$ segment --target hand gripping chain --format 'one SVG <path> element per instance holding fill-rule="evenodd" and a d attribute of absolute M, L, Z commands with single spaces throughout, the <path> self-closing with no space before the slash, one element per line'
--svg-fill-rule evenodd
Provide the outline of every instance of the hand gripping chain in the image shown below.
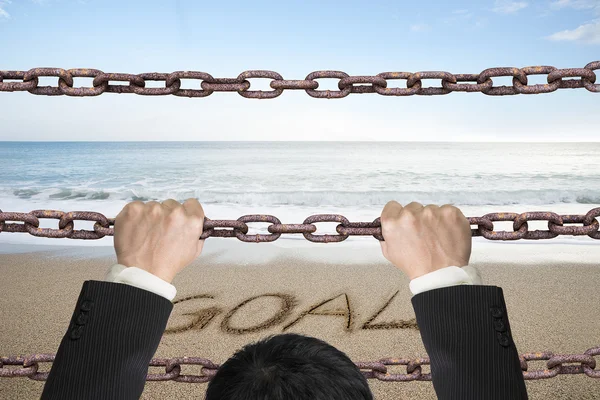
<path fill-rule="evenodd" d="M 236 238 L 244 242 L 271 242 L 279 239 L 282 234 L 295 234 L 302 233 L 308 241 L 320 243 L 341 242 L 352 236 L 372 236 L 380 241 L 384 240 L 381 230 L 380 218 L 376 218 L 373 222 L 350 222 L 345 216 L 333 214 L 310 215 L 302 224 L 283 224 L 277 217 L 269 215 L 246 215 L 234 220 L 212 220 L 205 217 L 203 231 L 199 239 L 206 239 L 210 237 Z M 597 218 L 600 214 L 600 207 L 591 210 L 583 215 L 561 215 L 551 212 L 526 212 L 521 214 L 505 212 L 487 214 L 481 217 L 466 217 L 470 224 L 479 226 L 471 231 L 473 237 L 480 236 L 490 240 L 551 239 L 560 235 L 581 236 L 588 236 L 594 239 L 600 239 L 599 224 Z M 39 237 L 81 239 L 88 240 L 114 235 L 114 227 L 115 218 L 108 218 L 100 213 L 88 211 L 79 211 L 65 212 L 54 210 L 35 210 L 28 213 L 4 212 L 0 211 L 0 232 L 27 233 Z M 314 235 L 317 228 L 315 224 L 321 222 L 338 222 L 335 235 L 326 234 Z M 249 228 L 247 224 L 253 222 L 271 223 L 268 227 L 269 234 L 248 234 Z M 513 221 L 513 231 L 494 231 L 493 221 Z M 96 221 L 92 230 L 74 230 L 75 220 Z M 40 219 L 59 219 L 59 229 L 39 228 Z M 527 221 L 548 221 L 548 230 L 529 230 Z M 567 226 L 563 224 L 582 224 L 582 226 Z M 9 223 L 5 221 L 15 221 L 24 223 Z"/>

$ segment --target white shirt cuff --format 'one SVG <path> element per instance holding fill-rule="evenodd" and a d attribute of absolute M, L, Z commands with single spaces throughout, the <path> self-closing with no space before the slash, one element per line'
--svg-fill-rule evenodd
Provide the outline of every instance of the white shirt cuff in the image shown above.
<path fill-rule="evenodd" d="M 414 296 L 415 295 L 423 292 L 429 290 L 457 285 L 467 284 L 470 285 L 480 285 L 482 282 L 479 272 L 475 267 L 467 266 L 460 268 L 456 266 L 448 266 L 421 276 L 410 281 L 409 287 Z"/>
<path fill-rule="evenodd" d="M 110 268 L 105 277 L 105 281 L 117 283 L 122 283 L 137 287 L 154 293 L 163 297 L 170 301 L 172 301 L 175 297 L 177 292 L 175 287 L 171 284 L 151 273 L 142 269 L 135 267 L 126 267 L 120 264 L 115 264 Z"/>

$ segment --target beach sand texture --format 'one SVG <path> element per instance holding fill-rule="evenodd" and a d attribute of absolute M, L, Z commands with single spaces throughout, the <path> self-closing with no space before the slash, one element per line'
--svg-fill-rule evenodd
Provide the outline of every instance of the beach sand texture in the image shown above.
<path fill-rule="evenodd" d="M 173 282 L 178 291 L 173 311 L 155 357 L 197 356 L 222 363 L 237 349 L 266 335 L 293 332 L 319 337 L 343 351 L 354 361 L 372 361 L 388 357 L 414 358 L 428 356 L 416 328 L 407 277 L 383 258 L 377 242 L 356 244 L 349 241 L 330 245 L 315 244 L 298 246 L 294 243 L 247 244 L 231 239 L 209 239 L 199 259 L 178 275 Z M 503 289 L 513 336 L 519 353 L 549 350 L 558 353 L 581 353 L 600 344 L 600 249 L 591 238 L 589 244 L 554 244 L 551 240 L 537 243 L 493 243 L 476 238 L 470 264 L 480 269 L 484 285 L 497 285 Z M 108 268 L 117 261 L 112 247 L 74 248 L 52 246 L 48 248 L 0 244 L 0 294 L 0 355 L 55 353 L 66 330 L 83 283 L 87 280 L 103 280 Z M 577 374 L 526 382 L 530 399 L 600 399 L 600 380 Z M 436 399 L 432 382 L 384 382 L 369 380 L 375 399 Z M 147 382 L 142 399 L 203 399 L 206 385 L 171 382 Z M 45 383 L 24 378 L 0 378 L 0 399 L 38 399 Z M 286 295 L 293 305 L 284 320 L 269 327 L 248 333 L 244 329 L 261 324 L 281 310 L 281 297 L 262 296 L 232 311 L 245 300 L 265 294 Z M 315 313 L 351 310 L 350 329 L 347 315 L 307 315 L 298 319 L 304 312 L 329 299 Z M 192 317 L 185 313 L 201 311 L 206 317 L 208 310 L 215 310 L 216 316 L 190 328 Z M 389 305 L 371 321 L 371 325 L 392 323 L 392 329 L 371 329 L 364 324 L 395 294 Z M 181 373 L 199 375 L 201 367 L 184 365 Z M 529 362 L 530 370 L 545 368 L 545 361 Z M 165 368 L 151 367 L 149 373 L 163 373 Z M 406 373 L 405 367 L 391 367 L 392 372 Z M 206 297 L 183 301 L 177 301 L 198 294 Z M 49 371 L 49 364 L 41 364 L 40 372 Z M 429 365 L 422 372 L 430 372 Z"/>

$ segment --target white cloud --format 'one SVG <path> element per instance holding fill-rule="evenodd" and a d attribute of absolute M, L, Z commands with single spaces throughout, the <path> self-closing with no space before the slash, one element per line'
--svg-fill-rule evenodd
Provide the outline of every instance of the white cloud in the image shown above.
<path fill-rule="evenodd" d="M 429 25 L 425 24 L 414 24 L 410 26 L 410 30 L 413 32 L 422 32 L 427 31 L 430 29 Z"/>
<path fill-rule="evenodd" d="M 10 18 L 10 14 L 5 10 L 5 6 L 12 3 L 11 2 L 10 0 L 0 0 L 0 19 L 5 18 L 7 19 Z"/>
<path fill-rule="evenodd" d="M 556 9 L 561 9 L 567 7 L 577 9 L 595 9 L 600 10 L 600 0 L 556 0 L 551 3 L 551 8 Z"/>
<path fill-rule="evenodd" d="M 558 41 L 577 41 L 585 43 L 594 44 L 600 44 L 600 20 L 597 20 L 590 23 L 584 24 L 572 30 L 564 30 L 553 34 L 547 37 L 547 39 Z"/>
<path fill-rule="evenodd" d="M 507 14 L 514 13 L 528 6 L 528 3 L 524 2 L 518 2 L 506 0 L 495 0 L 495 7 L 491 10 L 498 13 Z"/>

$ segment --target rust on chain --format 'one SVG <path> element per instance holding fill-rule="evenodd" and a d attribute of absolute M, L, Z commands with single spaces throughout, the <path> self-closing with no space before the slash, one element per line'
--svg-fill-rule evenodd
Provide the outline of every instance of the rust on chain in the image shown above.
<path fill-rule="evenodd" d="M 351 222 L 345 225 L 341 224 L 336 227 L 337 232 L 342 235 L 356 236 L 360 235 L 363 236 L 370 235 L 374 237 L 379 240 L 384 241 L 383 237 L 381 233 L 380 222 L 380 218 L 378 218 L 372 222 Z"/>
<path fill-rule="evenodd" d="M 455 79 L 451 80 L 442 79 L 442 87 L 450 91 L 480 92 L 482 92 L 491 88 L 493 83 L 490 77 L 482 83 L 477 83 L 479 78 L 479 74 L 456 74 L 452 77 Z M 474 83 L 465 83 L 461 84 L 456 82 L 476 82 Z"/>
<path fill-rule="evenodd" d="M 529 85 L 521 83 L 521 81 L 515 77 L 513 77 L 513 85 L 516 92 L 523 94 L 530 94 L 547 93 L 552 92 L 556 90 L 560 87 L 560 81 L 558 80 L 544 84 Z M 520 69 L 524 72 L 526 82 L 528 75 L 534 75 L 549 74 L 556 70 L 556 68 L 551 66 L 539 66 L 537 67 L 527 67 Z"/>
<path fill-rule="evenodd" d="M 490 68 L 483 71 L 479 74 L 478 83 L 484 83 L 488 79 L 495 77 L 511 76 L 519 81 L 522 85 L 527 85 L 527 77 L 524 71 L 520 69 L 512 67 L 501 67 L 497 68 Z M 516 91 L 514 85 L 515 79 L 513 79 L 513 86 L 502 86 L 492 87 L 483 90 L 483 93 L 490 95 L 515 95 L 520 93 Z"/>
<path fill-rule="evenodd" d="M 263 234 L 249 235 L 236 230 L 236 237 L 240 240 L 246 242 L 270 242 L 278 239 L 281 235 L 281 233 L 272 233 L 268 235 Z M 272 224 L 281 224 L 281 221 L 277 218 L 271 215 L 246 215 L 239 218 L 237 220 L 243 223 L 256 222 L 268 222 Z"/>
<path fill-rule="evenodd" d="M 382 88 L 387 88 L 387 82 L 384 78 L 377 76 L 348 76 L 350 77 L 342 78 L 338 83 L 338 87 L 341 91 L 347 88 L 347 87 L 351 87 L 351 93 L 371 93 L 375 92 L 374 86 L 378 86 Z M 355 86 L 355 84 L 371 84 L 366 86 L 364 85 L 359 86 Z"/>
<path fill-rule="evenodd" d="M 312 224 L 273 224 L 268 227 L 268 231 L 272 233 L 314 233 L 318 227 Z"/>
<path fill-rule="evenodd" d="M 240 74 L 237 79 L 241 82 L 247 81 L 247 79 L 254 78 L 268 78 L 272 79 L 272 82 L 279 81 L 283 80 L 283 77 L 279 74 L 273 71 L 257 70 L 253 70 L 251 71 L 246 71 Z M 268 99 L 277 97 L 283 93 L 283 89 L 275 89 L 271 91 L 264 91 L 258 90 L 252 91 L 246 90 L 240 91 L 240 95 L 247 98 Z"/>
<path fill-rule="evenodd" d="M 137 75 L 120 73 L 101 73 L 94 78 L 93 82 L 93 86 L 96 87 L 104 85 L 106 82 L 106 92 L 113 93 L 136 93 L 132 91 L 132 86 L 145 87 L 145 80 L 138 76 Z M 111 81 L 124 82 L 128 82 L 130 85 L 110 85 L 109 82 Z"/>
<path fill-rule="evenodd" d="M 214 78 L 209 74 L 203 72 L 191 71 L 175 71 L 177 72 L 170 73 L 166 81 L 166 86 L 171 86 L 176 80 L 180 82 L 181 79 L 193 79 L 210 82 L 214 82 Z M 177 96 L 186 97 L 205 97 L 213 93 L 213 90 L 195 89 L 180 89 L 173 94 Z"/>
<path fill-rule="evenodd" d="M 559 226 L 562 227 L 564 222 L 558 214 L 551 212 L 528 212 L 520 214 L 517 218 L 514 219 L 513 228 L 516 232 L 518 230 L 529 221 L 538 220 L 544 220 Z M 529 231 L 528 228 L 525 237 L 528 239 L 550 239 L 558 236 L 558 234 L 550 231 L 542 231 L 538 230 L 534 231 Z"/>
<path fill-rule="evenodd" d="M 583 79 L 583 84 L 586 89 L 591 92 L 600 92 L 600 84 L 594 84 L 595 80 L 593 81 L 589 79 Z M 587 64 L 584 68 L 593 72 L 596 70 L 600 70 L 600 61 L 594 61 L 596 62 L 591 62 Z"/>
<path fill-rule="evenodd" d="M 453 75 L 447 72 L 441 71 L 425 71 L 415 73 L 410 76 L 407 81 L 407 87 L 412 88 L 417 81 L 421 83 L 421 79 L 437 79 L 446 80 L 455 83 L 456 79 Z M 421 95 L 441 95 L 450 93 L 451 92 L 443 87 L 430 87 L 426 88 L 421 88 L 417 93 Z"/>
<path fill-rule="evenodd" d="M 590 85 L 596 82 L 596 75 L 591 69 L 585 68 L 570 68 L 566 69 L 562 69 L 553 71 L 549 73 L 547 79 L 549 84 L 555 82 L 553 81 L 558 81 L 562 84 L 566 82 L 576 83 L 578 85 L 570 86 L 573 88 L 578 88 L 585 85 L 583 83 L 587 81 Z M 574 80 L 563 81 L 562 79 L 567 77 L 578 77 L 582 79 Z"/>
<path fill-rule="evenodd" d="M 304 220 L 303 224 L 313 224 L 319 222 L 338 222 L 344 225 L 348 225 L 350 223 L 347 218 L 341 215 L 331 214 L 321 214 L 317 215 L 313 215 L 308 217 Z M 325 234 L 323 235 L 315 235 L 311 233 L 303 233 L 304 237 L 308 240 L 314 242 L 321 243 L 340 242 L 348 238 L 348 235 L 340 235 L 342 234 L 334 235 Z"/>
<path fill-rule="evenodd" d="M 246 80 L 240 81 L 235 78 L 215 78 L 213 82 L 209 82 L 205 81 L 201 82 L 201 86 L 204 90 L 228 92 L 239 92 L 247 90 L 250 86 L 250 82 Z"/>
<path fill-rule="evenodd" d="M 555 354 L 549 351 L 524 353 L 519 355 L 519 361 L 524 380 L 535 380 L 552 378 L 561 375 L 583 374 L 591 378 L 600 378 L 600 370 L 596 370 L 596 362 L 595 357 L 600 355 L 600 347 L 591 347 L 582 354 Z M 146 381 L 173 381 L 181 383 L 206 383 L 212 380 L 218 372 L 220 365 L 208 359 L 197 357 L 175 357 L 173 358 L 154 358 L 150 360 L 148 367 L 164 367 L 164 373 L 147 373 Z M 425 374 L 422 367 L 430 365 L 430 357 L 418 357 L 416 358 L 386 358 L 374 361 L 359 361 L 354 363 L 366 379 L 372 379 L 395 382 L 432 381 L 431 372 Z M 48 380 L 49 372 L 38 372 L 40 368 L 40 363 L 52 363 L 55 359 L 55 354 L 34 354 L 25 356 L 21 355 L 0 356 L 0 377 L 27 377 L 32 380 L 43 381 Z M 200 375 L 182 374 L 182 367 L 186 365 L 200 365 Z M 529 371 L 528 361 L 546 361 L 546 368 Z M 406 366 L 406 374 L 398 373 L 392 373 L 388 366 Z M 8 366 L 17 366 L 17 368 L 8 368 Z"/>
<path fill-rule="evenodd" d="M 311 97 L 320 98 L 341 98 L 345 97 L 351 93 L 352 87 L 349 86 L 345 88 L 338 91 L 309 89 L 306 89 L 307 95 L 308 93 Z M 339 71 L 316 71 L 309 74 L 305 79 L 309 81 L 313 81 L 320 78 L 336 78 L 341 79 L 349 77 L 349 75 L 343 72 Z"/>
<path fill-rule="evenodd" d="M 343 98 L 351 94 L 376 93 L 383 96 L 444 95 L 454 92 L 477 92 L 494 96 L 549 93 L 561 89 L 584 88 L 593 93 L 600 93 L 600 84 L 596 84 L 596 70 L 600 70 L 600 61 L 592 61 L 582 68 L 558 69 L 552 66 L 504 67 L 489 68 L 479 73 L 455 74 L 441 71 L 397 72 L 385 72 L 374 75 L 351 76 L 341 71 L 313 71 L 303 80 L 286 80 L 277 72 L 265 70 L 254 70 L 242 72 L 237 78 L 215 78 L 206 72 L 196 71 L 178 71 L 170 73 L 160 73 L 156 72 L 136 74 L 118 73 L 105 73 L 96 69 L 88 69 L 34 68 L 27 71 L 0 71 L 0 92 L 10 92 L 27 91 L 32 94 L 54 96 L 63 95 L 84 97 L 95 96 L 105 93 L 130 93 L 155 96 L 170 95 L 185 97 L 206 97 L 216 92 L 236 92 L 243 97 L 259 99 L 272 99 L 280 96 L 284 90 L 304 90 L 309 96 L 317 98 Z M 271 80 L 269 84 L 273 91 L 250 90 L 251 83 L 247 79 L 264 78 Z M 339 78 L 338 86 L 339 90 L 318 90 L 319 85 L 316 79 Z M 500 86 L 494 87 L 492 77 L 513 76 L 513 86 Z M 73 79 L 80 77 L 93 78 L 93 87 L 74 88 Z M 527 85 L 527 75 L 547 75 L 547 84 Z M 198 80 L 200 89 L 181 89 L 181 79 L 191 79 Z M 39 77 L 57 77 L 58 81 L 56 86 L 39 86 Z M 389 87 L 387 80 L 403 79 L 407 80 L 407 88 Z M 441 87 L 422 87 L 422 79 L 441 79 Z M 145 81 L 165 81 L 165 87 L 153 88 L 146 88 Z M 109 81 L 128 82 L 128 85 L 111 85 Z"/>
<path fill-rule="evenodd" d="M 144 73 L 137 76 L 145 81 L 165 81 L 165 87 L 163 88 L 147 88 L 144 86 L 130 85 L 133 92 L 140 95 L 164 95 L 173 94 L 178 91 L 179 91 L 181 83 L 180 79 L 173 80 L 169 80 L 170 85 L 166 84 L 170 74 L 160 73 Z"/>
<path fill-rule="evenodd" d="M 279 219 L 271 215 L 256 214 L 243 216 L 235 220 L 212 220 L 205 217 L 202 233 L 199 238 L 219 237 L 236 238 L 244 242 L 270 242 L 278 239 L 283 234 L 302 234 L 309 241 L 319 243 L 341 242 L 352 236 L 371 236 L 380 241 L 384 240 L 381 228 L 380 216 L 371 222 L 350 222 L 345 216 L 334 214 L 322 214 L 309 216 L 302 224 L 282 224 Z M 551 239 L 560 235 L 579 236 L 587 236 L 594 239 L 600 239 L 600 222 L 596 219 L 600 214 L 600 207 L 589 210 L 585 215 L 561 215 L 551 212 L 527 212 L 519 214 L 507 212 L 489 213 L 481 217 L 465 217 L 470 225 L 477 225 L 477 228 L 471 228 L 472 237 L 483 237 L 490 240 Z M 106 236 L 114 236 L 114 228 L 115 218 L 108 218 L 99 212 L 81 211 L 65 212 L 54 210 L 35 210 L 28 213 L 4 212 L 0 211 L 0 233 L 29 233 L 35 236 L 53 238 L 87 239 L 99 239 Z M 336 229 L 337 235 L 323 234 L 313 234 L 317 231 L 316 222 L 338 222 Z M 248 235 L 248 224 L 254 222 L 270 223 L 267 229 L 270 234 L 262 234 Z M 513 221 L 513 231 L 495 231 L 493 223 L 497 221 Z M 59 229 L 39 228 L 40 219 L 59 219 Z M 74 222 L 79 220 L 86 221 L 94 221 L 93 230 L 74 230 Z M 528 221 L 548 221 L 548 230 L 529 230 Z M 564 224 L 583 224 L 578 226 Z"/>
<path fill-rule="evenodd" d="M 285 90 L 305 90 L 310 96 L 320 98 L 341 98 L 353 93 L 376 93 L 387 96 L 428 95 L 444 95 L 454 91 L 479 92 L 489 95 L 506 95 L 547 93 L 566 88 L 584 88 L 591 92 L 600 92 L 600 84 L 596 84 L 596 70 L 600 69 L 600 61 L 594 61 L 581 68 L 558 69 L 548 66 L 536 66 L 520 68 L 489 68 L 478 74 L 453 74 L 441 71 L 407 72 L 387 72 L 372 76 L 352 76 L 340 71 L 316 71 L 308 75 L 305 80 L 284 80 L 282 76 L 272 71 L 247 71 L 234 78 L 214 78 L 208 73 L 196 71 L 179 71 L 171 73 L 149 73 L 137 74 L 107 73 L 94 69 L 33 68 L 28 71 L 0 71 L 0 92 L 26 91 L 35 95 L 88 97 L 107 93 L 132 93 L 140 95 L 173 95 L 187 97 L 206 97 L 216 91 L 236 91 L 244 97 L 261 99 L 278 97 Z M 205 218 L 201 239 L 212 237 L 234 237 L 245 242 L 270 242 L 278 239 L 282 234 L 302 233 L 307 240 L 320 243 L 340 242 L 351 236 L 371 236 L 384 241 L 379 217 L 372 222 L 351 222 L 342 215 L 324 214 L 310 216 L 301 224 L 282 224 L 278 218 L 270 215 L 246 215 L 234 220 L 212 220 Z M 594 208 L 584 215 L 559 215 L 552 212 L 490 213 L 480 217 L 467 217 L 469 224 L 478 226 L 471 230 L 472 236 L 481 236 L 489 240 L 550 239 L 561 235 L 586 236 L 600 240 L 599 222 L 600 208 Z M 4 212 L 0 211 L 0 232 L 25 233 L 40 237 L 80 239 L 97 239 L 114 235 L 115 218 L 108 218 L 100 213 L 88 211 L 35 210 L 28 213 Z M 595 356 L 600 355 L 600 347 L 589 348 L 584 354 L 554 354 L 550 352 L 525 353 L 518 358 L 525 379 L 547 379 L 563 374 L 585 374 L 589 377 L 600 378 L 600 370 L 596 371 Z M 195 357 L 179 357 L 168 359 L 152 359 L 149 366 L 165 366 L 165 374 L 148 374 L 146 380 L 206 383 L 215 376 L 220 366 L 207 359 Z M 355 363 L 366 378 L 387 381 L 405 382 L 417 380 L 431 381 L 431 373 L 422 373 L 422 365 L 429 365 L 429 358 L 402 359 L 389 358 L 376 361 Z M 47 380 L 49 372 L 39 373 L 39 363 L 55 361 L 55 354 L 34 354 L 27 356 L 0 357 L 0 377 L 28 377 L 34 380 Z M 313 224 L 321 222 L 338 222 L 336 229 L 337 235 L 313 235 L 318 228 Z M 269 78 L 272 91 L 249 91 L 251 78 Z M 248 222 L 269 223 L 269 235 L 258 234 L 248 235 Z M 337 78 L 339 91 L 318 90 L 318 78 Z M 527 75 L 547 74 L 548 84 L 528 85 Z M 493 86 L 492 77 L 513 76 L 513 86 Z M 199 79 L 201 89 L 181 89 L 181 79 Z M 513 221 L 513 231 L 494 231 L 494 221 Z M 201 375 L 182 375 L 182 365 L 201 365 Z M 529 231 L 528 221 L 548 221 L 548 230 Z M 73 229 L 75 221 L 94 221 L 93 231 Z M 93 87 L 74 87 L 73 78 L 93 78 Z M 59 229 L 40 228 L 40 219 L 58 219 Z M 528 371 L 529 360 L 547 360 L 545 369 Z M 387 80 L 407 79 L 407 88 L 388 88 Z M 57 86 L 39 86 L 39 77 L 57 77 Z M 422 79 L 441 79 L 441 87 L 422 88 Z M 387 366 L 406 365 L 407 374 L 391 373 Z M 146 88 L 146 81 L 165 81 L 165 88 Z M 128 82 L 128 85 L 110 85 L 110 81 Z M 8 369 L 9 365 L 23 366 L 17 369 Z M 563 224 L 582 224 L 582 226 L 567 226 Z M 476 82 L 463 85 L 457 82 Z M 563 365 L 573 362 L 580 365 Z M 4 80 L 16 80 L 21 82 L 8 82 Z"/>
<path fill-rule="evenodd" d="M 108 81 L 102 82 L 100 85 L 91 87 L 83 87 L 77 88 L 73 87 L 73 84 L 69 85 L 65 80 L 59 78 L 59 88 L 64 95 L 82 97 L 91 96 L 97 96 L 105 92 L 108 87 Z M 102 74 L 102 71 L 91 69 L 71 69 L 66 71 L 71 77 L 76 78 L 84 77 L 89 78 L 94 78 Z"/>
<path fill-rule="evenodd" d="M 200 237 L 200 239 L 205 239 L 211 236 L 216 237 L 235 237 L 235 229 L 239 230 L 244 234 L 248 232 L 248 227 L 245 223 L 238 220 L 211 220 L 205 217 L 205 221 L 203 227 L 203 232 Z M 220 229 L 216 230 L 217 227 L 222 228 L 235 228 L 233 230 Z"/>
<path fill-rule="evenodd" d="M 373 87 L 377 93 L 381 95 L 390 96 L 405 96 L 418 94 L 421 89 L 421 80 L 415 82 L 413 86 L 409 88 L 385 88 L 378 86 Z M 392 80 L 403 79 L 407 80 L 413 74 L 409 72 L 386 72 L 376 75 L 386 80 Z"/>
<path fill-rule="evenodd" d="M 28 81 L 24 81 L 24 77 L 27 71 L 0 71 L 0 91 L 12 92 L 15 91 L 28 91 L 37 87 L 39 83 L 37 76 Z M 4 82 L 4 79 L 16 80 L 20 80 L 23 82 Z"/>
<path fill-rule="evenodd" d="M 23 78 L 24 82 L 39 78 L 40 77 L 58 77 L 59 81 L 63 81 L 68 87 L 73 87 L 73 77 L 66 70 L 59 68 L 35 68 L 26 72 Z M 64 94 L 58 85 L 56 87 L 50 86 L 37 86 L 37 87 L 27 90 L 33 94 L 53 96 L 62 95 Z"/>
<path fill-rule="evenodd" d="M 274 89 L 314 89 L 318 88 L 318 82 L 314 81 L 300 80 L 275 80 L 270 83 L 270 86 Z"/>
<path fill-rule="evenodd" d="M 588 235 L 593 234 L 598 231 L 599 224 L 598 220 L 592 218 L 591 224 L 585 224 L 586 216 L 580 215 L 562 215 L 560 217 L 564 223 L 583 223 L 585 226 L 563 226 L 557 225 L 551 221 L 549 221 L 548 226 L 549 230 L 553 233 L 560 235 Z"/>

